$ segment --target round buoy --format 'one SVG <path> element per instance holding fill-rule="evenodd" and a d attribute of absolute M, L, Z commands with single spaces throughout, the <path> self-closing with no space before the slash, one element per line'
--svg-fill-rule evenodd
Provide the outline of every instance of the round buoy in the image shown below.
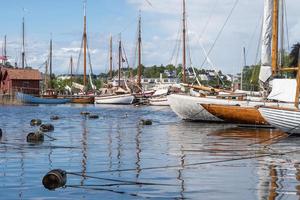
<path fill-rule="evenodd" d="M 89 119 L 98 119 L 100 117 L 97 115 L 89 115 L 89 117 L 88 115 Z"/>
<path fill-rule="evenodd" d="M 42 120 L 38 119 L 33 119 L 30 121 L 30 125 L 33 126 L 38 126 L 42 124 Z"/>
<path fill-rule="evenodd" d="M 34 143 L 43 142 L 44 140 L 44 134 L 40 132 L 32 132 L 28 134 L 27 137 L 27 142 Z"/>
<path fill-rule="evenodd" d="M 54 130 L 54 126 L 51 124 L 42 124 L 40 127 L 40 131 L 45 132 L 55 131 Z"/>
<path fill-rule="evenodd" d="M 51 116 L 50 119 L 53 120 L 59 120 L 61 118 L 58 116 Z"/>
<path fill-rule="evenodd" d="M 152 125 L 152 120 L 148 119 L 144 120 L 146 119 L 142 119 L 140 122 L 140 124 L 145 125 Z"/>
<path fill-rule="evenodd" d="M 85 116 L 90 115 L 90 112 L 84 111 L 83 110 L 80 114 Z"/>
<path fill-rule="evenodd" d="M 54 190 L 61 187 L 65 186 L 65 185 L 67 181 L 67 172 L 63 170 L 59 169 L 55 169 L 50 171 L 43 177 L 42 183 L 46 189 L 47 188 L 49 190 Z"/>

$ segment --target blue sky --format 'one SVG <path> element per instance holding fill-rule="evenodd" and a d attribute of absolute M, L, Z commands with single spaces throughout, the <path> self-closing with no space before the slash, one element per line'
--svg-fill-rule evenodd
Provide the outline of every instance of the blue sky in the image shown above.
<path fill-rule="evenodd" d="M 142 11 L 143 23 L 143 61 L 145 65 L 176 63 L 181 63 L 181 57 L 171 60 L 173 50 L 175 46 L 181 18 L 181 0 L 150 0 L 152 7 L 143 0 L 87 0 L 87 11 L 88 33 L 93 69 L 97 73 L 107 71 L 108 57 L 108 39 L 111 33 L 114 37 L 115 47 L 118 37 L 118 33 L 121 32 L 130 65 L 134 63 L 134 49 L 137 26 L 137 17 L 140 9 Z M 7 34 L 8 44 L 8 53 L 12 61 L 19 60 L 20 55 L 21 23 L 22 16 L 25 15 L 26 25 L 26 37 L 27 63 L 35 68 L 42 67 L 42 63 L 47 59 L 50 33 L 52 33 L 54 49 L 54 72 L 59 73 L 68 73 L 69 58 L 72 54 L 76 62 L 81 42 L 83 23 L 82 17 L 83 13 L 83 0 L 0 0 L 1 5 L 5 5 L 5 9 L 1 9 L 0 16 L 0 22 L 3 27 L 0 32 L 0 38 Z M 245 46 L 248 53 L 247 62 L 251 64 L 255 63 L 259 58 L 257 50 L 263 6 L 263 0 L 240 0 L 224 30 L 209 57 L 213 64 L 205 63 L 204 68 L 216 68 L 231 74 L 237 72 L 241 69 L 242 61 L 242 48 Z M 187 9 L 192 63 L 196 66 L 202 64 L 204 57 L 202 46 L 206 51 L 210 48 L 233 5 L 236 0 L 187 0 Z M 297 9 L 300 5 L 299 0 L 286 0 L 288 16 L 289 38 L 291 44 L 300 40 L 300 15 Z M 83 69 L 79 63 L 79 72 Z M 27 9 L 25 14 L 23 8 Z"/>

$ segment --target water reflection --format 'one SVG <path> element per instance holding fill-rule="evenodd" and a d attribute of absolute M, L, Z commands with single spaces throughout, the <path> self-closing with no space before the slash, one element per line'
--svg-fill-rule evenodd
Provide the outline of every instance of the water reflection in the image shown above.
<path fill-rule="evenodd" d="M 87 159 L 88 159 L 87 155 L 87 151 L 88 143 L 87 144 L 88 131 L 86 123 L 87 123 L 86 118 L 84 118 L 81 124 L 82 126 L 82 140 L 81 138 L 82 146 L 82 162 L 81 160 L 82 166 L 82 178 L 80 184 L 82 187 L 84 184 L 85 179 L 86 181 L 87 164 Z"/>
<path fill-rule="evenodd" d="M 6 116 L 8 123 L 2 124 L 4 118 L 0 111 L 0 126 L 4 127 L 6 132 L 13 133 L 17 130 L 18 134 L 5 134 L 6 142 L 19 141 L 27 130 L 28 122 L 34 113 L 38 113 L 43 120 L 49 119 L 48 113 L 54 113 L 58 115 L 73 116 L 63 118 L 55 123 L 55 135 L 59 139 L 37 146 L 18 145 L 17 148 L 1 144 L 0 165 L 3 172 L 0 178 L 1 185 L 0 192 L 4 199 L 29 199 L 46 198 L 75 199 L 99 199 L 100 194 L 104 199 L 140 199 L 144 198 L 165 199 L 198 199 L 202 197 L 206 199 L 230 199 L 234 200 L 245 199 L 289 199 L 300 198 L 300 180 L 299 153 L 295 151 L 299 149 L 300 139 L 287 137 L 277 130 L 236 128 L 231 125 L 198 123 L 193 123 L 180 121 L 171 111 L 160 111 L 145 107 L 136 108 L 120 107 L 101 107 L 101 113 L 105 118 L 95 121 L 84 119 L 79 115 L 81 108 L 65 105 L 64 110 L 59 107 L 26 107 L 14 108 L 11 112 L 16 114 Z M 79 188 L 65 188 L 50 192 L 42 189 L 40 178 L 52 167 L 80 173 L 80 177 L 68 177 L 71 185 L 76 184 Z M 117 184 L 110 186 L 100 186 L 110 181 L 91 178 L 100 177 L 130 181 L 157 183 L 152 185 L 142 184 Z M 153 126 L 138 126 L 139 118 L 151 118 L 154 122 Z M 76 146 L 68 151 L 67 160 L 65 149 L 56 147 L 63 146 Z M 99 112 L 99 107 L 86 107 L 93 113 Z M 294 153 L 279 156 L 279 152 L 287 152 L 295 149 Z M 237 160 L 238 158 L 252 156 L 252 159 Z M 14 122 L 17 112 L 21 119 Z M 22 128 L 16 128 L 18 123 L 24 123 Z M 263 154 L 271 154 L 265 157 L 254 157 Z M 126 118 L 122 117 L 125 113 L 129 113 Z M 28 178 L 28 174 L 33 177 Z"/>

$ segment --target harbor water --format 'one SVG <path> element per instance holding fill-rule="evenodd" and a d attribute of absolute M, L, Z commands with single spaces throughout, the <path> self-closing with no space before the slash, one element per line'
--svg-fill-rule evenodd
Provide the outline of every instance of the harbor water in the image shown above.
<path fill-rule="evenodd" d="M 289 137 L 277 130 L 267 129 L 241 128 L 231 124 L 202 123 L 186 122 L 181 120 L 167 107 L 152 107 L 85 105 L 57 105 L 53 106 L 0 106 L 0 127 L 3 132 L 0 147 L 0 199 L 8 200 L 13 199 L 121 199 L 208 199 L 252 200 L 273 199 L 299 199 L 300 193 L 300 137 Z M 30 126 L 30 120 L 36 118 L 40 119 L 45 123 L 50 123 L 54 125 L 54 131 L 46 134 L 44 142 L 34 144 L 25 142 L 27 134 L 39 128 Z M 45 189 L 42 183 L 43 176 L 53 169 L 61 169 L 67 171 L 67 182 L 65 187 L 52 190 Z M 80 114 L 83 110 L 100 116 L 98 119 L 91 119 Z M 152 119 L 153 125 L 144 125 L 139 122 L 143 119 Z M 50 116 L 59 116 L 59 120 L 51 120 Z"/>

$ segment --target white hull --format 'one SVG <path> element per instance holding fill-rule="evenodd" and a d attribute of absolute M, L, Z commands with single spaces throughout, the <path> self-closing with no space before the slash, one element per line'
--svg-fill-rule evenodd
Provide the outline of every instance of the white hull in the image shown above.
<path fill-rule="evenodd" d="M 149 100 L 149 104 L 153 106 L 169 106 L 169 103 L 167 97 L 162 97 L 164 98 L 152 98 Z"/>
<path fill-rule="evenodd" d="M 300 134 L 300 111 L 298 110 L 293 110 L 281 109 L 265 107 L 260 107 L 259 110 L 261 114 L 269 124 L 285 132 L 289 133 Z"/>
<path fill-rule="evenodd" d="M 168 100 L 171 108 L 179 117 L 185 120 L 200 121 L 223 121 L 211 114 L 202 107 L 201 104 L 208 104 L 231 105 L 238 105 L 247 107 L 262 106 L 277 106 L 290 108 L 294 107 L 292 103 L 279 103 L 281 104 L 271 102 L 255 101 L 241 101 L 237 100 L 219 99 L 212 97 L 196 97 L 184 95 L 177 95 L 173 94 L 168 96 Z"/>
<path fill-rule="evenodd" d="M 98 104 L 132 104 L 134 100 L 135 97 L 134 96 L 130 94 L 125 94 L 127 95 L 115 95 L 99 97 L 95 97 L 95 103 Z"/>
<path fill-rule="evenodd" d="M 208 98 L 194 97 L 185 95 L 181 95 L 173 94 L 168 96 L 168 101 L 172 110 L 182 119 L 186 120 L 199 121 L 222 121 L 222 120 L 216 117 L 205 110 L 200 104 L 206 100 Z"/>

